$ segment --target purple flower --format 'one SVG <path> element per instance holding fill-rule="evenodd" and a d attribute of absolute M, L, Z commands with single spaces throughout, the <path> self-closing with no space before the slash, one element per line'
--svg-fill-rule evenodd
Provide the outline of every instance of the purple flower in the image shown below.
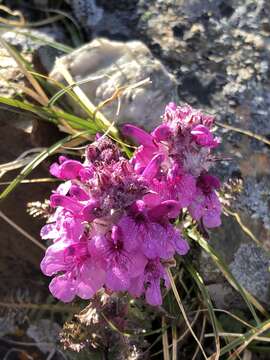
<path fill-rule="evenodd" d="M 130 237 L 128 236 L 124 236 L 121 226 L 113 226 L 111 231 L 108 232 L 104 235 L 96 235 L 90 243 L 90 252 L 103 259 L 106 264 L 106 275 L 105 284 L 110 290 L 117 291 L 123 291 L 128 289 L 133 278 L 139 276 L 144 270 L 145 265 L 147 261 L 146 257 L 142 254 L 138 248 L 138 242 Z"/>
<path fill-rule="evenodd" d="M 203 147 L 206 147 L 213 148 L 219 145 L 220 141 L 220 139 L 218 138 L 214 138 L 212 134 L 208 128 L 206 126 L 202 125 L 196 125 L 191 131 L 191 133 L 194 139 L 197 144 Z"/>
<path fill-rule="evenodd" d="M 60 179 L 67 180 L 74 179 L 78 177 L 80 172 L 84 167 L 79 161 L 71 160 L 69 160 L 63 157 L 60 157 L 59 160 L 60 164 L 54 163 L 51 165 L 50 169 L 50 173 L 54 176 Z"/>
<path fill-rule="evenodd" d="M 179 208 L 177 203 L 168 201 L 154 207 L 150 210 L 148 210 L 143 202 L 138 202 L 131 210 L 129 215 L 122 218 L 119 224 L 121 227 L 124 234 L 129 237 L 132 243 L 140 243 L 142 251 L 147 258 L 152 259 L 159 257 L 163 259 L 170 259 L 176 251 L 182 255 L 186 254 L 189 248 L 188 244 L 186 242 L 181 236 L 179 232 L 172 226 L 168 220 L 169 214 L 174 214 L 171 216 L 175 216 L 176 212 Z"/>
<path fill-rule="evenodd" d="M 165 282 L 166 287 L 169 287 L 169 280 L 166 273 L 164 268 L 157 257 L 148 261 L 145 267 L 144 272 L 141 276 L 139 276 L 133 280 L 130 286 L 129 291 L 134 297 L 138 297 L 142 295 L 145 290 L 145 296 L 146 300 L 150 305 L 155 306 L 160 306 L 162 303 L 162 297 L 161 293 L 160 284 L 162 278 Z"/>
<path fill-rule="evenodd" d="M 206 174 L 199 177 L 197 183 L 197 191 L 196 196 L 193 202 L 189 207 L 189 211 L 192 217 L 196 220 L 202 219 L 204 226 L 210 228 L 217 227 L 221 225 L 221 205 L 218 197 L 215 192 L 215 189 L 219 189 L 220 185 L 219 181 L 216 177 Z"/>
<path fill-rule="evenodd" d="M 50 246 L 47 250 L 44 258 L 41 263 L 41 269 L 44 274 L 48 276 L 58 275 L 52 280 L 49 286 L 51 293 L 57 298 L 65 302 L 69 302 L 73 300 L 76 295 L 84 299 L 89 299 L 102 287 L 105 279 L 105 273 L 99 263 L 97 258 L 91 257 L 88 251 L 87 240 L 83 239 L 73 244 L 69 244 L 63 241 L 59 241 Z"/>
<path fill-rule="evenodd" d="M 54 276 L 50 284 L 50 290 L 54 296 L 66 302 L 71 301 L 77 295 L 84 299 L 90 299 L 102 286 L 112 291 L 127 291 L 133 296 L 137 297 L 144 294 L 147 302 L 152 305 L 161 305 L 162 299 L 160 287 L 163 281 L 168 287 L 168 280 L 163 262 L 173 258 L 175 254 L 184 255 L 189 251 L 189 246 L 178 228 L 173 224 L 180 214 L 184 214 L 183 208 L 187 208 L 193 218 L 209 228 L 220 225 L 221 206 L 216 191 L 220 186 L 219 180 L 207 173 L 214 160 L 211 150 L 219 144 L 219 139 L 213 136 L 212 129 L 214 119 L 187 105 L 181 107 L 171 102 L 165 109 L 162 124 L 153 130 L 151 134 L 133 125 L 124 125 L 123 133 L 141 144 L 130 160 L 125 159 L 116 144 L 104 136 L 97 135 L 95 141 L 87 147 L 84 163 L 61 156 L 58 163 L 53 163 L 50 169 L 51 174 L 65 181 L 53 193 L 50 198 L 50 205 L 54 213 L 41 230 L 41 238 L 53 240 L 53 244 L 47 249 L 45 256 L 41 263 L 41 268 L 45 275 Z"/>

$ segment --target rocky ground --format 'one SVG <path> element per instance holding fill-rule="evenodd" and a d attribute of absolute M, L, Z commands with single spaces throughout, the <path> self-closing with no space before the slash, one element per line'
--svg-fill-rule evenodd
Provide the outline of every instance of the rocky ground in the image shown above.
<path fill-rule="evenodd" d="M 132 48 L 132 55 L 124 43 L 115 58 L 115 52 L 103 46 L 92 66 L 87 63 L 87 68 L 84 73 L 81 66 L 87 59 L 82 57 L 78 64 L 78 52 L 69 56 L 66 61 L 70 64 L 77 59 L 77 67 L 73 75 L 79 81 L 90 75 L 99 75 L 104 69 L 113 75 L 115 59 L 121 64 L 121 70 L 113 79 L 119 86 L 124 84 L 126 80 L 122 73 L 128 73 L 133 81 L 138 81 L 148 76 L 155 78 L 152 109 L 154 122 L 158 121 L 160 110 L 156 104 L 166 104 L 169 92 L 175 100 L 186 102 L 207 112 L 215 114 L 218 121 L 239 128 L 247 130 L 270 139 L 270 123 L 269 119 L 270 97 L 270 2 L 266 0 L 144 0 L 79 0 L 62 1 L 63 8 L 74 16 L 80 24 L 86 41 L 101 37 L 124 42 L 133 40 L 142 41 Z M 254 235 L 258 240 L 259 246 L 242 230 L 234 216 L 224 217 L 223 227 L 211 234 L 211 243 L 223 256 L 238 281 L 269 308 L 270 306 L 270 275 L 268 270 L 270 263 L 269 253 L 270 245 L 270 160 L 269 145 L 248 136 L 220 127 L 217 130 L 223 138 L 222 152 L 227 159 L 218 163 L 215 170 L 225 181 L 231 178 L 241 178 L 243 182 L 243 190 L 234 203 L 232 210 L 240 215 L 242 222 Z M 204 255 L 199 259 L 206 283 L 218 307 L 228 307 L 235 306 L 241 308 L 242 304 L 211 264 L 209 258 Z M 18 1 L 11 0 L 4 2 L 8 5 L 21 8 L 30 17 L 37 13 L 28 5 L 48 7 L 52 6 L 52 2 L 46 0 Z M 57 52 L 52 53 L 41 47 L 35 49 L 37 62 L 47 73 L 52 69 Z M 67 44 L 72 45 L 65 29 L 55 26 L 39 30 Z M 17 155 L 29 145 L 22 143 L 22 149 L 15 149 L 13 154 L 4 154 L 10 143 L 8 136 L 3 135 L 1 161 L 6 161 Z M 124 101 L 133 105 L 132 109 L 137 109 L 138 104 L 148 110 L 147 101 L 142 101 L 148 93 L 147 87 L 144 93 L 137 93 Z M 36 193 L 34 187 L 27 193 L 22 188 L 7 206 L 13 206 L 14 201 L 24 204 L 25 200 L 21 200 L 20 196 L 30 200 L 41 194 Z M 102 98 L 108 96 L 103 93 L 104 87 L 113 91 L 112 84 L 107 79 L 106 86 L 99 83 L 92 86 L 89 94 Z M 22 251 L 38 262 L 39 256 L 38 249 L 31 249 L 36 253 L 32 257 L 26 244 L 23 249 L 18 245 L 15 251 L 19 255 Z M 33 225 L 25 215 L 19 218 L 23 211 L 17 208 L 18 220 L 23 225 L 31 230 Z M 151 114 L 142 110 L 143 115 L 138 122 L 150 127 Z M 10 71 L 10 76 L 15 77 L 8 60 L 0 70 Z M 1 237 L 1 242 L 8 238 L 12 241 L 12 234 L 1 226 L 6 235 Z M 136 122 L 139 114 L 134 110 L 131 121 Z M 1 134 L 10 133 L 3 122 Z M 107 116 L 114 114 L 115 109 L 109 108 Z M 5 91 L 5 86 L 0 83 L 1 92 Z M 103 62 L 110 57 L 111 63 Z M 19 41 L 19 46 L 23 46 L 24 41 Z M 7 208 L 7 213 L 12 213 L 12 209 Z M 150 49 L 151 53 L 145 49 L 145 45 Z M 123 109 L 123 119 L 127 115 Z M 92 43 L 86 52 L 91 50 Z"/>

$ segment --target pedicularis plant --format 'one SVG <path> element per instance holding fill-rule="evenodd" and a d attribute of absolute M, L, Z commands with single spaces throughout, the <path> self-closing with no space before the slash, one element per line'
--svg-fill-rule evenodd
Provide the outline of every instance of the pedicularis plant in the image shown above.
<path fill-rule="evenodd" d="M 211 151 L 220 144 L 219 138 L 213 136 L 211 129 L 215 119 L 187 105 L 181 107 L 171 102 L 165 109 L 162 124 L 149 133 L 132 125 L 124 125 L 123 134 L 130 137 L 140 144 L 130 160 L 125 158 L 116 144 L 105 136 L 96 136 L 96 140 L 86 148 L 84 163 L 61 156 L 58 163 L 51 164 L 50 173 L 64 182 L 52 193 L 50 200 L 50 207 L 55 210 L 41 231 L 42 239 L 53 239 L 53 244 L 49 246 L 41 263 L 41 269 L 45 275 L 54 276 L 50 284 L 50 290 L 55 297 L 65 302 L 71 302 L 75 296 L 85 299 L 91 299 L 102 287 L 107 293 L 127 291 L 132 297 L 145 296 L 147 303 L 157 306 L 162 304 L 161 285 L 171 286 L 165 269 L 177 253 L 183 257 L 189 250 L 188 242 L 182 237 L 180 216 L 183 209 L 205 228 L 212 228 L 220 225 L 221 206 L 216 191 L 221 186 L 218 178 L 210 174 L 209 170 L 215 159 Z"/>

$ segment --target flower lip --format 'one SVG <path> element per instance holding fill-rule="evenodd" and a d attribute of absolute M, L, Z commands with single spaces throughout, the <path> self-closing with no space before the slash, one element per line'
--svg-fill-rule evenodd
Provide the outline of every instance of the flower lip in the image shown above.
<path fill-rule="evenodd" d="M 133 138 L 140 144 L 147 147 L 154 148 L 155 150 L 156 146 L 155 143 L 153 141 L 153 137 L 148 133 L 142 129 L 135 126 L 131 124 L 126 124 L 122 126 L 122 131 L 125 136 L 131 137 Z"/>

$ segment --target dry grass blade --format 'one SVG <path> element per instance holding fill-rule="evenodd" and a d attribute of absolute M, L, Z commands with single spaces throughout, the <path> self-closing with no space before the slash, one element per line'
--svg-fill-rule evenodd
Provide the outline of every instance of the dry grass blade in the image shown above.
<path fill-rule="evenodd" d="M 244 232 L 259 246 L 261 247 L 262 245 L 261 243 L 256 237 L 250 230 L 247 226 L 244 225 L 240 216 L 237 212 L 234 212 L 225 207 L 224 208 L 224 212 L 234 217 L 243 231 Z"/>
<path fill-rule="evenodd" d="M 24 26 L 25 24 L 25 20 L 23 15 L 20 11 L 16 10 L 14 11 L 4 5 L 0 5 L 0 11 L 2 11 L 11 16 L 19 18 L 19 20 L 13 20 L 0 17 L 0 23 L 6 24 L 12 26 Z"/>
<path fill-rule="evenodd" d="M 59 182 L 60 180 L 52 178 L 39 178 L 37 179 L 31 179 L 23 180 L 22 179 L 21 184 L 31 184 L 38 183 L 38 184 L 42 183 L 55 182 Z M 3 181 L 5 182 L 0 182 L 0 186 L 8 185 L 12 182 L 10 181 Z"/>
<path fill-rule="evenodd" d="M 12 220 L 8 217 L 1 211 L 0 212 L 0 218 L 6 222 L 11 226 L 17 231 L 33 243 L 44 251 L 46 250 L 46 247 L 40 243 L 40 242 L 27 232 L 18 225 Z"/>
<path fill-rule="evenodd" d="M 232 350 L 239 346 L 238 349 L 227 359 L 232 359 L 241 354 L 242 350 L 243 352 L 247 346 L 253 341 L 262 333 L 270 329 L 270 320 L 268 320 L 262 323 L 261 323 L 254 328 L 250 330 L 246 333 L 239 336 L 234 340 L 222 348 L 220 353 L 223 355 L 228 353 Z"/>
<path fill-rule="evenodd" d="M 17 169 L 26 165 L 32 161 L 36 156 L 36 153 L 39 153 L 45 150 L 45 148 L 33 148 L 22 153 L 19 157 L 12 161 L 7 163 L 1 164 L 0 165 L 0 179 L 6 172 L 11 171 Z M 34 155 L 29 155 L 29 154 L 33 154 Z"/>
<path fill-rule="evenodd" d="M 186 263 L 186 267 L 193 279 L 196 283 L 199 289 L 207 307 L 208 312 L 215 335 L 216 352 L 214 358 L 213 356 L 213 360 L 217 360 L 219 359 L 220 349 L 220 341 L 218 333 L 220 327 L 217 319 L 215 315 L 214 309 L 210 296 L 202 278 L 198 272 L 196 270 L 191 263 Z"/>
<path fill-rule="evenodd" d="M 220 332 L 219 335 L 221 337 L 226 337 L 230 338 L 230 337 L 234 338 L 238 338 L 244 335 L 241 333 L 234 333 Z M 253 340 L 255 340 L 265 342 L 270 342 L 270 337 L 266 337 L 254 336 Z M 208 333 L 203 336 L 206 338 L 214 337 L 215 335 L 212 333 Z M 256 330 L 255 327 L 254 329 Z"/>
<path fill-rule="evenodd" d="M 190 331 L 189 328 L 187 328 L 176 341 L 177 344 L 181 342 L 187 335 Z M 191 323 L 191 327 L 193 327 L 197 321 L 201 312 L 201 311 L 199 308 L 197 311 L 196 309 L 196 314 L 194 318 Z M 162 353 L 162 350 L 151 355 L 151 357 L 157 356 L 158 355 Z M 149 350 L 154 346 L 153 344 L 147 349 Z M 169 345 L 169 349 L 170 348 L 174 345 L 170 344 L 172 345 Z M 155 342 L 154 341 L 155 345 L 159 338 L 158 338 Z"/>
<path fill-rule="evenodd" d="M 260 135 L 254 133 L 248 130 L 246 130 L 236 127 L 226 124 L 219 122 L 215 122 L 216 125 L 232 131 L 237 132 L 255 139 L 264 143 L 269 146 L 270 146 L 270 140 Z"/>
<path fill-rule="evenodd" d="M 163 359 L 166 360 L 170 360 L 169 348 L 168 335 L 167 328 L 164 332 L 163 330 L 162 336 L 163 354 Z M 162 328 L 166 328 L 166 320 L 164 316 L 162 318 Z"/>
<path fill-rule="evenodd" d="M 204 316 L 203 319 L 202 327 L 201 330 L 200 339 L 199 339 L 202 344 L 203 340 L 206 324 L 206 316 Z M 197 347 L 194 354 L 192 358 L 192 360 L 196 360 L 198 354 L 200 349 L 199 350 L 199 346 L 197 346 Z"/>
<path fill-rule="evenodd" d="M 73 90 L 77 96 L 81 103 L 83 103 L 84 107 L 88 114 L 92 117 L 96 109 L 96 108 L 90 100 L 85 94 L 79 86 L 77 86 L 68 70 L 62 62 L 60 60 L 56 62 L 57 70 L 61 73 L 68 84 L 73 86 Z M 104 126 L 106 130 L 111 125 L 110 121 L 100 112 L 97 112 L 97 120 L 99 120 L 100 124 Z M 118 130 L 114 127 L 112 131 L 112 134 L 117 137 L 118 137 Z"/>
<path fill-rule="evenodd" d="M 177 360 L 177 330 L 176 326 L 173 326 L 172 329 L 172 360 Z"/>
<path fill-rule="evenodd" d="M 49 100 L 47 96 L 42 88 L 39 84 L 38 82 L 28 70 L 23 62 L 21 57 L 17 51 L 13 49 L 13 47 L 8 44 L 4 39 L 0 37 L 0 42 L 3 47 L 7 50 L 17 63 L 18 66 L 22 72 L 26 77 L 39 96 L 39 100 L 40 104 L 44 105 L 48 105 L 47 104 Z"/>
<path fill-rule="evenodd" d="M 14 29 L 14 27 L 8 26 L 1 26 L 1 28 L 8 30 L 12 30 L 15 34 L 19 34 L 31 39 L 31 40 L 42 45 L 47 45 L 58 50 L 63 52 L 64 53 L 69 53 L 73 51 L 74 50 L 73 48 L 66 45 L 60 43 L 56 41 L 50 41 L 46 39 L 43 37 L 36 36 L 31 33 L 31 32 L 24 29 L 22 30 L 18 29 Z"/>
<path fill-rule="evenodd" d="M 192 328 L 185 311 L 184 307 L 182 303 L 175 284 L 173 277 L 169 268 L 166 269 L 168 275 L 173 292 L 179 307 L 183 317 L 189 330 L 197 343 L 205 359 L 207 360 L 207 357 L 203 348 L 200 342 Z"/>
<path fill-rule="evenodd" d="M 4 198 L 12 192 L 28 174 L 48 157 L 57 151 L 63 145 L 70 142 L 72 140 L 87 134 L 93 130 L 86 130 L 88 131 L 84 131 L 72 136 L 69 136 L 59 141 L 47 149 L 42 152 L 31 161 L 20 173 L 0 195 L 0 200 L 4 199 Z"/>

